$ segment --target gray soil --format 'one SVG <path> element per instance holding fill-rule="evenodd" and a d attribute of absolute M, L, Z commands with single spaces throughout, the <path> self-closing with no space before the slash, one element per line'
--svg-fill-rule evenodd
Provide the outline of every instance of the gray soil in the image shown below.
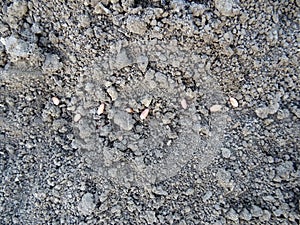
<path fill-rule="evenodd" d="M 300 140 L 300 63 L 299 41 L 300 1 L 236 0 L 89 0 L 76 1 L 2 0 L 0 18 L 0 224 L 215 224 L 299 224 L 300 180 L 299 146 Z"/>

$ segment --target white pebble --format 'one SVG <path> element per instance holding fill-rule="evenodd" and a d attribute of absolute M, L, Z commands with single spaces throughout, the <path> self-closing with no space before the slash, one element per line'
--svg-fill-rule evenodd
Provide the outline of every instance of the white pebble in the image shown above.
<path fill-rule="evenodd" d="M 77 114 L 75 115 L 73 120 L 75 121 L 73 122 L 77 122 L 81 119 L 81 115 L 79 114 Z"/>
<path fill-rule="evenodd" d="M 229 100 L 233 108 L 234 106 L 234 108 L 238 107 L 238 102 L 235 98 L 231 97 L 230 96 Z"/>
<path fill-rule="evenodd" d="M 141 113 L 140 118 L 142 120 L 143 120 L 147 117 L 149 113 L 149 109 L 148 108 L 146 109 Z"/>
<path fill-rule="evenodd" d="M 222 109 L 222 105 L 214 105 L 210 107 L 210 112 L 217 112 L 221 110 Z"/>
<path fill-rule="evenodd" d="M 182 99 L 181 101 L 181 105 L 183 109 L 187 109 L 187 103 L 185 99 Z"/>
<path fill-rule="evenodd" d="M 55 105 L 59 105 L 60 101 L 57 97 L 52 97 L 53 104 Z"/>
<path fill-rule="evenodd" d="M 99 115 L 103 114 L 105 108 L 105 104 L 103 103 L 98 107 L 97 114 Z"/>

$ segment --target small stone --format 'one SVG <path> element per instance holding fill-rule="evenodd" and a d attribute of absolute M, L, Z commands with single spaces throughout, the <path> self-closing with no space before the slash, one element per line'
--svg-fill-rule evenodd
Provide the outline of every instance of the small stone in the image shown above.
<path fill-rule="evenodd" d="M 107 89 L 107 93 L 108 93 L 112 100 L 113 101 L 114 101 L 118 98 L 118 94 L 114 87 L 111 87 Z"/>
<path fill-rule="evenodd" d="M 63 67 L 63 65 L 60 61 L 60 59 L 58 55 L 54 54 L 48 54 L 47 53 L 46 58 L 42 67 L 42 68 L 44 72 L 53 73 L 57 71 Z"/>
<path fill-rule="evenodd" d="M 141 35 L 144 35 L 147 29 L 147 26 L 145 22 L 139 17 L 133 16 L 129 16 L 126 22 L 127 23 L 126 27 L 130 32 Z"/>
<path fill-rule="evenodd" d="M 192 188 L 190 188 L 184 193 L 189 196 L 194 194 L 194 191 L 196 191 Z"/>
<path fill-rule="evenodd" d="M 60 104 L 60 100 L 56 97 L 52 97 L 53 104 L 57 106 L 58 105 Z"/>
<path fill-rule="evenodd" d="M 260 217 L 259 218 L 260 221 L 263 222 L 268 222 L 269 221 L 271 217 L 271 213 L 267 210 L 263 210 L 263 215 Z"/>
<path fill-rule="evenodd" d="M 155 213 L 155 211 L 146 211 L 145 213 L 146 215 L 146 219 L 148 223 L 149 224 L 153 224 L 157 223 L 157 219 Z"/>
<path fill-rule="evenodd" d="M 187 109 L 187 103 L 185 99 L 182 99 L 181 101 L 181 105 L 183 109 Z"/>
<path fill-rule="evenodd" d="M 259 207 L 255 205 L 253 205 L 251 211 L 252 215 L 255 217 L 259 217 L 263 215 L 263 210 Z"/>
<path fill-rule="evenodd" d="M 148 108 L 146 109 L 141 113 L 140 118 L 142 120 L 146 119 L 146 117 L 147 117 L 149 113 L 149 109 Z"/>
<path fill-rule="evenodd" d="M 128 131 L 132 129 L 134 125 L 135 122 L 129 114 L 125 112 L 120 111 L 115 114 L 113 118 L 114 123 L 120 127 L 122 129 Z"/>
<path fill-rule="evenodd" d="M 226 215 L 226 218 L 233 221 L 238 221 L 239 219 L 239 217 L 235 210 L 231 208 L 231 210 L 230 208 Z"/>
<path fill-rule="evenodd" d="M 138 67 L 144 74 L 146 71 L 148 66 L 149 60 L 147 56 L 140 56 L 136 58 L 136 62 L 138 66 Z"/>
<path fill-rule="evenodd" d="M 222 109 L 222 105 L 219 105 L 217 104 L 210 107 L 210 112 L 215 113 L 213 112 L 218 112 Z"/>
<path fill-rule="evenodd" d="M 225 16 L 232 16 L 236 15 L 237 11 L 235 8 L 237 8 L 234 0 L 214 0 L 215 6 L 220 13 Z"/>
<path fill-rule="evenodd" d="M 207 191 L 203 197 L 202 198 L 203 201 L 205 202 L 210 199 L 213 194 L 211 191 Z"/>
<path fill-rule="evenodd" d="M 243 220 L 250 221 L 252 218 L 252 216 L 250 212 L 245 208 L 244 208 L 239 215 L 239 217 Z"/>
<path fill-rule="evenodd" d="M 149 107 L 152 101 L 152 98 L 148 97 L 145 97 L 145 98 L 141 100 L 141 103 L 147 107 Z"/>
<path fill-rule="evenodd" d="M 229 100 L 233 108 L 239 107 L 238 106 L 238 102 L 235 98 L 231 97 L 230 96 Z"/>
<path fill-rule="evenodd" d="M 166 190 L 163 190 L 161 186 L 157 186 L 159 187 L 154 187 L 152 190 L 153 193 L 157 195 L 165 196 L 168 195 L 168 192 L 164 191 Z"/>
<path fill-rule="evenodd" d="M 94 202 L 94 197 L 91 193 L 87 193 L 83 195 L 81 201 L 78 206 L 78 210 L 81 214 L 86 215 L 90 215 L 93 211 L 96 205 Z"/>
<path fill-rule="evenodd" d="M 81 115 L 80 114 L 76 114 L 74 117 L 73 121 L 76 122 L 77 122 L 81 119 Z"/>
<path fill-rule="evenodd" d="M 220 149 L 222 150 L 222 157 L 227 159 L 230 158 L 231 154 L 231 153 L 230 149 L 224 148 Z"/>
<path fill-rule="evenodd" d="M 99 115 L 103 114 L 105 108 L 105 104 L 103 103 L 98 107 L 97 114 Z"/>
<path fill-rule="evenodd" d="M 264 119 L 268 117 L 269 113 L 269 111 L 267 107 L 263 107 L 261 108 L 257 108 L 255 111 L 256 114 L 259 118 Z"/>

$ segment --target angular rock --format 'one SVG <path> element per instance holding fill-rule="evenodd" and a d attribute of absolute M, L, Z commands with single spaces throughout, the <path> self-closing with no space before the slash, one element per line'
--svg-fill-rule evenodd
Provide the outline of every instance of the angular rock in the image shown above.
<path fill-rule="evenodd" d="M 135 121 L 135 120 L 132 119 L 131 115 L 125 112 L 120 111 L 116 113 L 113 118 L 114 123 L 117 125 L 122 129 L 128 131 L 132 129 L 134 125 Z"/>
<path fill-rule="evenodd" d="M 90 215 L 93 211 L 95 208 L 96 204 L 94 202 L 94 198 L 93 194 L 89 193 L 87 193 L 83 195 L 81 201 L 78 206 L 78 210 L 81 214 L 86 215 Z"/>

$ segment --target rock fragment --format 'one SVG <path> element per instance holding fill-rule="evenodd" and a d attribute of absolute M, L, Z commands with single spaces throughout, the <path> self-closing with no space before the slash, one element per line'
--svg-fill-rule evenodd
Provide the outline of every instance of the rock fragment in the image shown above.
<path fill-rule="evenodd" d="M 230 96 L 229 100 L 233 108 L 239 107 L 238 106 L 238 102 L 235 98 L 231 97 Z"/>
<path fill-rule="evenodd" d="M 236 4 L 234 0 L 215 0 L 214 2 L 217 9 L 222 15 L 230 17 L 236 15 L 238 11 L 237 5 Z"/>
<path fill-rule="evenodd" d="M 146 109 L 141 113 L 140 118 L 142 120 L 146 119 L 146 117 L 147 117 L 149 113 L 149 109 L 148 108 Z"/>
<path fill-rule="evenodd" d="M 239 216 L 242 220 L 249 221 L 252 219 L 252 216 L 250 212 L 245 208 L 240 212 Z"/>
<path fill-rule="evenodd" d="M 121 111 L 117 112 L 116 112 L 113 118 L 114 123 L 120 127 L 120 128 L 124 130 L 129 131 L 133 128 L 135 122 L 129 114 L 125 112 Z"/>
<path fill-rule="evenodd" d="M 93 211 L 95 209 L 96 205 L 94 202 L 94 198 L 93 194 L 89 193 L 87 193 L 83 195 L 81 201 L 78 206 L 78 210 L 81 214 L 86 215 L 90 215 Z"/>
<path fill-rule="evenodd" d="M 230 149 L 224 148 L 220 149 L 222 150 L 222 157 L 226 159 L 230 158 L 231 154 L 231 153 Z"/>
<path fill-rule="evenodd" d="M 111 87 L 107 89 L 107 93 L 108 93 L 112 100 L 113 101 L 114 101 L 118 98 L 118 94 L 114 87 Z"/>
<path fill-rule="evenodd" d="M 222 105 L 219 105 L 217 104 L 210 107 L 210 112 L 212 113 L 221 111 L 222 107 Z"/>
<path fill-rule="evenodd" d="M 58 104 L 59 106 L 60 100 L 56 97 L 52 97 L 52 100 L 53 104 L 57 106 Z"/>
<path fill-rule="evenodd" d="M 259 217 L 263 215 L 263 210 L 259 207 L 255 205 L 253 205 L 251 209 L 251 214 L 255 217 Z"/>
<path fill-rule="evenodd" d="M 78 122 L 81 118 L 81 115 L 80 114 L 76 114 L 73 119 L 74 122 Z"/>
<path fill-rule="evenodd" d="M 103 103 L 98 107 L 97 114 L 99 115 L 103 114 L 105 108 L 105 104 Z"/>
<path fill-rule="evenodd" d="M 188 105 L 187 107 L 187 103 L 185 99 L 182 99 L 181 101 L 181 105 L 183 109 L 187 109 Z"/>
<path fill-rule="evenodd" d="M 230 208 L 226 215 L 226 218 L 233 221 L 238 221 L 239 219 L 239 217 L 237 213 L 234 209 L 231 208 L 231 210 Z"/>
<path fill-rule="evenodd" d="M 52 73 L 57 71 L 62 68 L 63 64 L 60 61 L 60 59 L 58 55 L 54 54 L 47 54 L 46 57 L 45 61 L 43 65 L 43 67 L 42 67 L 44 72 L 48 72 Z"/>
<path fill-rule="evenodd" d="M 140 35 L 144 35 L 147 29 L 147 25 L 146 24 L 140 17 L 134 16 L 130 16 L 127 18 L 126 25 L 127 29 L 131 32 Z"/>

